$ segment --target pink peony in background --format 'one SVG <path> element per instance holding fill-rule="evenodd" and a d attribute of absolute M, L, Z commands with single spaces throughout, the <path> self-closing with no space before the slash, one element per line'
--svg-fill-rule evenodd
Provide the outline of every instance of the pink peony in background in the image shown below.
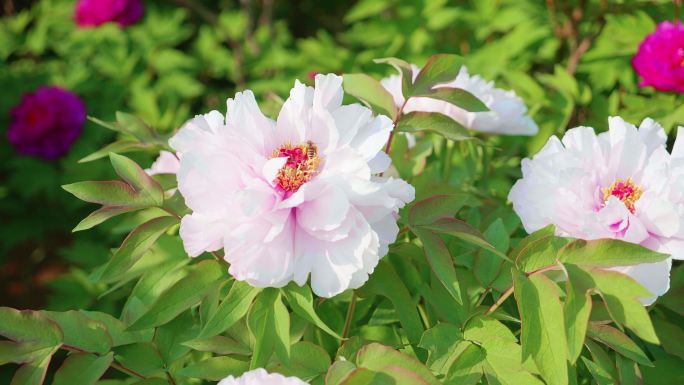
<path fill-rule="evenodd" d="M 86 112 L 85 107 L 77 95 L 61 88 L 53 86 L 39 87 L 35 92 L 24 94 L 20 102 L 10 112 L 11 122 L 7 131 L 7 139 L 19 154 L 41 157 L 50 160 L 56 159 L 67 153 L 73 143 L 81 133 L 86 119 Z"/>
<path fill-rule="evenodd" d="M 650 86 L 661 91 L 684 92 L 684 25 L 679 21 L 674 23 L 666 21 L 659 24 L 656 30 L 645 38 L 640 45 L 637 53 L 632 60 L 633 67 L 642 80 L 639 85 L 643 87 Z"/>
<path fill-rule="evenodd" d="M 310 276 L 313 291 L 320 296 L 331 297 L 349 288 L 357 288 L 365 282 L 398 234 L 398 210 L 414 198 L 414 188 L 400 179 L 373 175 L 386 171 L 392 162 L 383 149 L 393 128 L 392 122 L 387 116 L 373 116 L 371 110 L 359 104 L 343 105 L 342 77 L 318 74 L 315 78 L 315 89 L 296 81 L 275 122 L 262 114 L 251 91 L 242 92 L 227 101 L 228 112 L 225 116 L 217 111 L 198 116 L 184 125 L 170 141 L 171 147 L 181 155 L 177 186 L 193 213 L 182 218 L 180 234 L 187 252 L 191 257 L 223 248 L 233 277 L 259 287 L 282 287 L 292 280 L 302 286 Z"/>
<path fill-rule="evenodd" d="M 541 151 L 531 159 L 524 159 L 522 163 L 523 178 L 518 180 L 509 193 L 509 197 L 527 232 L 531 233 L 550 224 L 554 224 L 558 235 L 586 239 L 614 238 L 642 245 L 677 259 L 684 259 L 684 132 L 681 128 L 671 154 L 665 149 L 666 135 L 662 127 L 651 119 L 644 120 L 638 128 L 618 117 L 610 117 L 609 131 L 596 135 L 592 127 L 579 127 L 568 130 L 562 140 L 553 135 Z M 629 275 L 647 288 L 655 296 L 641 301 L 650 303 L 668 290 L 671 259 L 655 263 L 613 268 Z"/>
<path fill-rule="evenodd" d="M 143 5 L 142 0 L 79 0 L 76 5 L 75 16 L 76 23 L 81 27 L 93 27 L 101 25 L 108 22 L 115 22 L 124 27 L 135 23 L 143 16 Z"/>

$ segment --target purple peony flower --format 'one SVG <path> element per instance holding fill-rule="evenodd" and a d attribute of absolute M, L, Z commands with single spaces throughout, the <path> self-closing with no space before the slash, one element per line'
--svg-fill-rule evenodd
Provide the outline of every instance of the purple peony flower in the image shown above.
<path fill-rule="evenodd" d="M 655 32 L 647 36 L 641 44 L 637 53 L 632 60 L 632 66 L 642 79 L 639 85 L 643 87 L 650 86 L 662 91 L 684 92 L 684 25 L 680 22 L 673 23 L 666 21 L 659 24 Z"/>
<path fill-rule="evenodd" d="M 35 156 L 50 160 L 57 159 L 66 153 L 80 134 L 86 119 L 86 111 L 84 105 L 77 95 L 58 87 L 39 87 L 35 92 L 24 94 L 19 104 L 14 107 L 10 113 L 12 120 L 7 131 L 8 140 L 19 154 Z"/>
<path fill-rule="evenodd" d="M 127 26 L 135 23 L 143 16 L 143 5 L 142 0 L 79 0 L 76 6 L 75 19 L 77 24 L 81 27 L 94 27 L 109 22 L 116 22 L 121 26 Z"/>

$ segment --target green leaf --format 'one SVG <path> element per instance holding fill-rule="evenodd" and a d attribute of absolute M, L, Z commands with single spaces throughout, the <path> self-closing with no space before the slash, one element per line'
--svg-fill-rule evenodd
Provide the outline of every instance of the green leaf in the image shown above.
<path fill-rule="evenodd" d="M 178 374 L 189 377 L 213 381 L 218 381 L 228 376 L 238 376 L 249 370 L 249 362 L 225 356 L 219 357 L 212 357 L 195 363 L 191 363 L 178 371 Z"/>
<path fill-rule="evenodd" d="M 113 153 L 109 153 L 110 161 L 115 171 L 124 181 L 130 185 L 140 194 L 144 197 L 148 197 L 154 202 L 156 206 L 163 206 L 163 190 L 159 184 L 150 176 L 136 163 L 127 157 Z"/>
<path fill-rule="evenodd" d="M 94 385 L 106 371 L 113 361 L 113 355 L 111 352 L 103 356 L 98 356 L 93 354 L 83 353 L 73 353 L 69 355 L 60 368 L 56 372 L 52 385 L 71 385 L 75 384 L 84 385 Z"/>
<path fill-rule="evenodd" d="M 29 363 L 41 359 L 50 354 L 54 351 L 54 347 L 37 342 L 24 342 L 0 341 L 0 365 L 4 365 L 8 363 L 18 363 L 16 364 Z"/>
<path fill-rule="evenodd" d="M 46 372 L 52 357 L 52 353 L 50 353 L 41 359 L 22 365 L 15 373 L 10 385 L 42 385 L 46 375 Z M 55 348 L 52 352 L 56 350 Z"/>
<path fill-rule="evenodd" d="M 119 140 L 111 143 L 79 160 L 78 159 L 78 163 L 84 163 L 89 162 L 103 158 L 108 157 L 110 153 L 122 153 L 127 152 L 144 150 L 150 148 L 149 145 L 133 140 Z"/>
<path fill-rule="evenodd" d="M 129 330 L 140 330 L 162 325 L 170 321 L 187 309 L 198 304 L 205 295 L 227 275 L 225 269 L 219 262 L 212 260 L 205 260 L 192 267 L 188 275 L 183 278 L 161 294 L 148 310 L 136 321 L 129 328 Z"/>
<path fill-rule="evenodd" d="M 112 345 L 113 347 L 130 344 L 138 342 L 149 342 L 152 340 L 153 332 L 152 330 L 138 331 L 133 332 L 125 330 L 126 328 L 125 324 L 118 319 L 106 313 L 80 310 L 86 317 L 99 322 L 106 326 L 107 332 L 111 338 Z"/>
<path fill-rule="evenodd" d="M 652 296 L 648 291 L 630 277 L 615 271 L 593 269 L 588 271 L 592 277 L 608 308 L 610 315 L 619 325 L 623 325 L 631 330 L 643 340 L 657 345 L 659 341 L 649 317 L 648 313 L 638 298 L 646 298 Z"/>
<path fill-rule="evenodd" d="M 681 326 L 678 326 L 661 318 L 654 317 L 652 320 L 656 332 L 664 350 L 684 360 L 684 344 L 681 343 L 684 341 L 684 331 Z"/>
<path fill-rule="evenodd" d="M 156 135 L 153 129 L 142 121 L 141 119 L 134 115 L 118 111 L 116 113 L 117 127 L 117 131 L 130 134 L 143 142 L 151 141 Z"/>
<path fill-rule="evenodd" d="M 413 95 L 419 97 L 425 97 L 444 101 L 470 112 L 482 112 L 489 111 L 489 108 L 479 99 L 471 93 L 463 89 L 447 87 L 440 87 L 429 90 L 430 91 L 423 94 Z"/>
<path fill-rule="evenodd" d="M 462 64 L 462 58 L 456 55 L 450 54 L 437 54 L 430 57 L 418 74 L 410 91 L 410 95 L 419 95 L 427 93 L 436 85 L 453 81 L 457 76 L 460 71 Z"/>
<path fill-rule="evenodd" d="M 464 207 L 474 207 L 479 206 L 479 203 L 472 195 L 463 193 L 464 194 L 436 195 L 414 203 L 410 208 L 408 217 L 411 227 L 431 224 L 439 219 L 446 218 L 452 218 Z"/>
<path fill-rule="evenodd" d="M 356 366 L 352 362 L 344 360 L 340 360 L 333 363 L 328 370 L 325 379 L 325 385 L 338 385 L 356 369 Z"/>
<path fill-rule="evenodd" d="M 115 216 L 141 209 L 143 207 L 131 206 L 103 206 L 103 207 L 95 211 L 90 214 L 80 222 L 77 225 L 72 231 L 73 232 L 81 231 L 89 229 Z"/>
<path fill-rule="evenodd" d="M 478 256 L 473 267 L 476 276 L 480 283 L 485 287 L 490 287 L 499 275 L 501 271 L 502 260 L 496 255 L 487 251 L 483 251 Z M 510 239 L 506 228 L 501 218 L 497 218 L 483 233 L 483 238 L 504 255 L 509 247 Z"/>
<path fill-rule="evenodd" d="M 121 365 L 138 373 L 145 377 L 149 377 L 159 375 L 163 375 L 165 364 L 155 345 L 151 343 L 135 343 L 114 348 L 115 358 Z"/>
<path fill-rule="evenodd" d="M 246 315 L 254 299 L 261 290 L 241 281 L 235 281 L 230 290 L 217 309 L 214 315 L 207 322 L 200 332 L 197 338 L 209 337 L 219 334 L 226 330 Z"/>
<path fill-rule="evenodd" d="M 397 317 L 405 332 L 410 343 L 418 343 L 424 330 L 416 305 L 412 298 L 410 293 L 398 275 L 391 263 L 386 259 L 382 259 L 378 264 L 366 284 L 358 290 L 359 296 L 368 297 L 372 295 L 380 295 L 388 298 L 391 302 Z"/>
<path fill-rule="evenodd" d="M 413 231 L 422 241 L 426 258 L 432 270 L 447 291 L 458 304 L 463 304 L 463 301 L 456 271 L 452 257 L 449 251 L 441 238 L 433 232 L 419 228 L 414 228 Z"/>
<path fill-rule="evenodd" d="M 401 78 L 402 84 L 402 94 L 405 98 L 409 94 L 413 84 L 413 69 L 411 65 L 407 62 L 403 60 L 396 58 L 391 57 L 387 58 L 374 59 L 374 62 L 380 64 L 388 64 L 394 67 L 398 71 Z"/>
<path fill-rule="evenodd" d="M 567 363 L 567 342 L 565 334 L 563 310 L 559 297 L 557 286 L 550 280 L 542 274 L 527 277 L 523 274 L 514 270 L 514 291 L 520 314 L 522 323 L 521 342 L 523 350 L 523 360 L 528 357 L 532 357 L 544 379 L 551 384 L 568 385 Z"/>
<path fill-rule="evenodd" d="M 290 337 L 289 333 L 290 325 L 289 313 L 282 302 L 279 290 L 271 288 L 262 291 L 257 298 L 248 315 L 248 322 L 249 328 L 256 340 L 250 365 L 250 369 L 254 369 L 260 367 L 264 367 L 271 356 L 274 350 L 280 359 L 287 365 L 289 365 L 290 350 Z"/>
<path fill-rule="evenodd" d="M 389 374 L 398 368 L 404 369 L 409 373 L 415 374 L 421 380 L 427 384 L 432 385 L 439 385 L 440 383 L 434 376 L 429 369 L 416 359 L 391 348 L 377 343 L 372 343 L 360 349 L 357 356 L 357 364 L 359 367 Z"/>
<path fill-rule="evenodd" d="M 247 356 L 251 354 L 251 349 L 247 346 L 245 346 L 239 342 L 229 337 L 217 335 L 212 337 L 191 340 L 183 343 L 183 345 L 187 346 L 195 350 L 205 352 L 209 352 L 221 355 L 231 355 L 231 354 Z"/>
<path fill-rule="evenodd" d="M 47 347 L 59 346 L 62 342 L 63 338 L 63 334 L 58 325 L 39 312 L 28 310 L 21 311 L 6 307 L 0 307 L 0 335 L 15 341 L 24 342 L 34 342 L 42 344 Z"/>
<path fill-rule="evenodd" d="M 286 365 L 280 364 L 273 367 L 273 370 L 286 376 L 293 376 L 308 382 L 317 377 L 327 372 L 328 368 L 331 364 L 330 358 L 325 350 L 321 347 L 313 343 L 304 341 L 300 341 L 292 346 L 290 364 Z"/>
<path fill-rule="evenodd" d="M 637 244 L 613 239 L 603 239 L 587 241 L 578 239 L 568 244 L 560 250 L 559 258 L 562 262 L 588 266 L 608 267 L 633 265 L 637 264 L 658 262 L 668 259 L 669 255 L 656 252 Z"/>
<path fill-rule="evenodd" d="M 558 264 L 559 252 L 566 245 L 574 239 L 558 237 L 554 235 L 555 227 L 551 225 L 537 231 L 521 240 L 512 252 L 511 256 L 515 261 L 516 265 L 520 270 L 528 273 L 545 267 Z"/>
<path fill-rule="evenodd" d="M 618 354 L 616 357 L 616 363 L 619 379 L 620 385 L 636 385 L 643 384 L 643 380 L 637 364 L 631 360 L 623 356 Z"/>
<path fill-rule="evenodd" d="M 425 331 L 421 339 L 419 346 L 427 350 L 429 355 L 426 364 L 432 371 L 444 375 L 446 375 L 453 364 L 471 344 L 463 340 L 462 332 L 458 326 L 446 323 L 440 323 L 434 327 Z"/>
<path fill-rule="evenodd" d="M 290 306 L 295 313 L 312 323 L 336 339 L 341 339 L 341 337 L 326 325 L 315 312 L 313 295 L 309 286 L 298 286 L 296 283 L 292 282 L 284 288 L 283 292 Z"/>
<path fill-rule="evenodd" d="M 413 133 L 423 131 L 428 131 L 436 133 L 450 140 L 455 141 L 471 140 L 473 138 L 465 127 L 448 116 L 437 112 L 429 112 L 415 111 L 402 115 L 397 123 L 396 128 L 396 132 L 404 132 Z"/>
<path fill-rule="evenodd" d="M 466 242 L 473 244 L 493 253 L 495 255 L 504 260 L 511 262 L 506 254 L 502 253 L 489 243 L 479 231 L 463 221 L 453 218 L 444 218 L 436 221 L 432 224 L 421 226 L 423 228 L 437 233 L 441 233 L 453 236 Z"/>
<path fill-rule="evenodd" d="M 42 313 L 49 319 L 58 324 L 63 333 L 64 337 L 63 344 L 89 352 L 103 354 L 109 351 L 112 346 L 112 340 L 107 330 L 106 326 L 102 323 L 91 319 L 79 311 L 73 311 L 61 312 L 43 311 Z"/>
<path fill-rule="evenodd" d="M 483 373 L 483 364 L 485 361 L 486 352 L 480 347 L 471 343 L 467 343 L 464 345 L 460 343 L 459 348 L 465 346 L 456 359 L 456 360 L 449 370 L 444 385 L 473 385 L 479 383 Z"/>
<path fill-rule="evenodd" d="M 631 340 L 627 335 L 616 329 L 608 325 L 601 324 L 590 322 L 588 329 L 588 336 L 595 340 L 603 343 L 615 351 L 632 360 L 646 366 L 653 366 L 653 364 L 650 360 L 634 341 Z"/>
<path fill-rule="evenodd" d="M 397 108 L 391 94 L 384 88 L 380 82 L 365 74 L 343 74 L 343 84 L 345 92 L 361 100 L 366 103 L 376 112 L 385 115 L 391 119 L 395 117 L 397 113 Z"/>
<path fill-rule="evenodd" d="M 584 343 L 588 323 L 592 307 L 591 295 L 593 286 L 593 282 L 590 276 L 583 270 L 573 265 L 565 265 L 568 276 L 566 283 L 566 299 L 564 305 L 564 311 L 565 323 L 568 341 L 568 357 L 570 362 L 574 364 L 581 353 Z"/>
<path fill-rule="evenodd" d="M 357 368 L 348 374 L 338 385 L 396 385 L 394 379 L 386 373 L 380 373 L 362 368 Z"/>
<path fill-rule="evenodd" d="M 583 362 L 594 379 L 598 385 L 616 385 L 610 373 L 600 366 L 585 357 L 581 357 Z"/>
<path fill-rule="evenodd" d="M 157 240 L 164 233 L 172 226 L 178 223 L 178 219 L 171 216 L 164 216 L 152 219 L 136 227 L 124 240 L 122 244 L 114 253 L 112 257 L 105 266 L 100 277 L 100 281 L 112 281 L 124 274 L 130 269 Z"/>
<path fill-rule="evenodd" d="M 146 207 L 151 207 L 157 205 L 157 201 L 151 196 L 135 190 L 132 186 L 122 181 L 115 180 L 113 181 L 88 181 L 78 182 L 61 186 L 65 190 L 80 199 L 87 202 L 101 204 L 107 206 L 120 206 L 137 207 L 141 208 Z"/>

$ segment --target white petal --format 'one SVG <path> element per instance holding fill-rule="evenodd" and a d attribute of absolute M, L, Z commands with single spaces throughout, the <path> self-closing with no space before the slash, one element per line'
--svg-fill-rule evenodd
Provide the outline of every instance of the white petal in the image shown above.
<path fill-rule="evenodd" d="M 653 297 L 646 298 L 642 298 L 641 301 L 644 305 L 650 305 L 660 296 L 666 293 L 669 289 L 669 280 L 671 265 L 671 259 L 655 263 L 614 268 L 613 269 L 629 275 L 653 294 Z"/>
<path fill-rule="evenodd" d="M 182 218 L 179 232 L 182 239 L 184 247 L 189 256 L 195 257 L 205 252 L 215 251 L 223 248 L 223 236 L 226 226 L 221 217 L 214 217 L 197 213 L 193 213 Z"/>

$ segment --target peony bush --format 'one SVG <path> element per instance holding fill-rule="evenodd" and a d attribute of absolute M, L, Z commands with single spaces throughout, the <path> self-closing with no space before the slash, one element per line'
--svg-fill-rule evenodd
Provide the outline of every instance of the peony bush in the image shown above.
<path fill-rule="evenodd" d="M 77 81 L 61 82 L 59 76 L 22 94 L 8 111 L 7 152 L 26 186 L 36 177 L 21 167 L 36 161 L 63 176 L 49 181 L 63 190 L 73 211 L 29 195 L 47 216 L 50 206 L 72 232 L 61 252 L 74 260 L 55 275 L 52 301 L 32 308 L 14 305 L 14 290 L 0 306 L 0 378 L 8 384 L 177 385 L 475 385 L 684 384 L 684 274 L 684 145 L 681 138 L 678 85 L 684 41 L 678 35 L 681 24 L 659 16 L 679 15 L 679 3 L 646 6 L 607 2 L 470 2 L 466 5 L 363 0 L 348 7 L 344 22 L 350 25 L 328 59 L 341 61 L 311 68 L 331 42 L 323 35 L 291 45 L 271 18 L 281 8 L 273 2 L 242 2 L 243 10 L 225 9 L 217 16 L 201 3 L 177 2 L 200 21 L 193 46 L 215 61 L 227 43 L 233 63 L 224 73 L 219 66 L 183 58 L 187 35 L 166 48 L 163 41 L 184 25 L 168 18 L 167 5 L 138 1 L 65 1 L 63 20 L 82 46 L 102 32 L 91 52 L 110 40 L 124 42 L 118 68 L 94 76 L 130 96 L 118 112 L 98 112 L 97 103 L 118 104 Z M 11 50 L 7 72 L 15 74 L 37 55 Z M 454 44 L 448 23 L 482 23 Z M 171 86 L 185 77 L 202 84 L 196 94 Z M 291 50 L 292 71 L 274 64 L 286 49 Z M 147 58 L 125 52 L 127 45 L 152 47 Z M 30 214 L 30 201 L 15 199 L 13 206 Z M 408 16 L 425 18 L 425 29 L 406 22 Z M 7 37 L 19 15 L 3 20 Z M 149 40 L 150 33 L 164 24 L 172 27 Z M 385 45 L 383 29 L 390 29 L 393 45 Z M 69 50 L 54 42 L 56 55 Z M 149 66 L 136 76 L 134 66 Z M 9 243 L 10 258 L 19 248 Z"/>

